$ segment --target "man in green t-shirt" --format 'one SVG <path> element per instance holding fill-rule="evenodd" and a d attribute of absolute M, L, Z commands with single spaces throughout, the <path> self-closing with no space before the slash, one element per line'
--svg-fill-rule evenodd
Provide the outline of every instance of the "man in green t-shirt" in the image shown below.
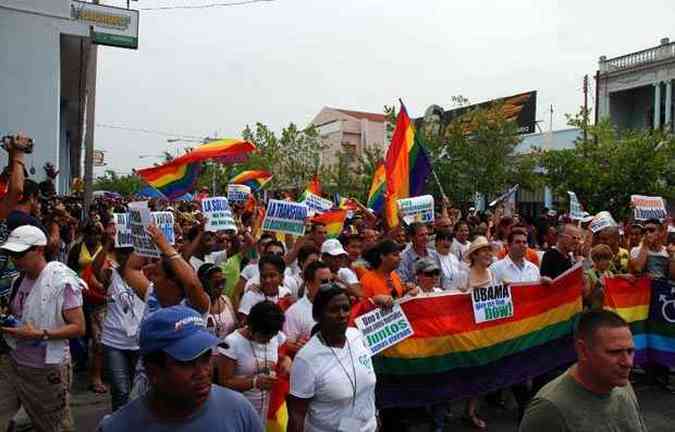
<path fill-rule="evenodd" d="M 540 432 L 544 429 L 548 432 L 601 432 L 605 431 L 646 432 L 647 428 L 641 415 L 638 402 L 629 380 L 629 375 L 633 365 L 634 345 L 628 324 L 616 314 L 607 310 L 594 310 L 583 313 L 579 320 L 575 334 L 575 348 L 579 361 L 562 375 L 549 383 L 538 392 L 527 408 L 518 432 Z"/>

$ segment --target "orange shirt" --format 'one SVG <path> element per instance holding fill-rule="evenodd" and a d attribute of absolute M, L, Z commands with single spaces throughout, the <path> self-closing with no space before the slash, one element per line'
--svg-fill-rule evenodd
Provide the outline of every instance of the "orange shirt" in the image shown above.
<path fill-rule="evenodd" d="M 395 271 L 390 273 L 391 279 L 391 284 L 388 283 L 385 277 L 381 273 L 374 271 L 368 271 L 361 277 L 361 283 L 364 297 L 371 298 L 377 295 L 392 295 L 391 288 L 392 284 L 396 294 L 394 297 L 399 298 L 403 295 L 404 291 L 403 285 L 398 275 Z"/>
<path fill-rule="evenodd" d="M 526 250 L 525 259 L 534 264 L 538 267 L 540 266 L 539 258 L 537 252 L 533 249 L 528 247 Z M 507 249 L 504 247 L 498 252 L 497 257 L 499 259 L 503 259 L 508 253 Z"/>

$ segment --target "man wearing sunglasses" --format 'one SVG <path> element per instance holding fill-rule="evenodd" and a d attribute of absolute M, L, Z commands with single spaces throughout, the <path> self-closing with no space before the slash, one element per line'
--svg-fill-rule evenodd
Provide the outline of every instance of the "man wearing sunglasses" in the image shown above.
<path fill-rule="evenodd" d="M 649 219 L 645 225 L 644 236 L 640 245 L 631 249 L 630 269 L 634 274 L 648 273 L 652 278 L 659 279 L 675 278 L 675 259 L 670 257 L 664 243 L 667 234 L 661 222 L 657 219 Z"/>
<path fill-rule="evenodd" d="M 10 347 L 9 355 L 0 355 L 0 431 L 4 429 L 20 405 L 24 407 L 36 429 L 42 431 L 61 431 L 70 399 L 71 372 L 68 350 L 68 339 L 82 336 L 85 330 L 81 291 L 85 284 L 68 266 L 56 261 L 47 262 L 44 256 L 47 238 L 41 229 L 31 225 L 23 225 L 13 230 L 7 240 L 0 249 L 13 260 L 21 274 L 12 287 L 8 312 L 15 318 L 14 323 L 4 319 L 0 331 Z"/>

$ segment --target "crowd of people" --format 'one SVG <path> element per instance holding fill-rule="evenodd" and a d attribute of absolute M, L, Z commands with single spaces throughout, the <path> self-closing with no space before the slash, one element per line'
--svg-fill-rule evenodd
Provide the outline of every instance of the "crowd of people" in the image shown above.
<path fill-rule="evenodd" d="M 562 431 L 646 431 L 629 379 L 634 348 L 627 323 L 613 313 L 603 310 L 603 283 L 606 276 L 634 277 L 641 274 L 675 280 L 675 230 L 672 220 L 625 221 L 592 234 L 586 221 L 575 221 L 548 209 L 533 222 L 498 209 L 492 213 L 452 207 L 443 199 L 433 224 L 413 223 L 390 230 L 383 229 L 383 220 L 354 200 L 354 209 L 338 238 L 327 238 L 326 225 L 308 222 L 305 236 L 295 237 L 260 231 L 259 201 L 250 206 L 232 206 L 238 230 L 208 232 L 199 202 L 149 201 L 150 209 L 173 212 L 176 223 L 174 245 L 153 225 L 147 231 L 162 257 L 143 258 L 130 247 L 115 247 L 116 228 L 113 213 L 125 213 L 133 197 L 97 199 L 87 212 L 78 197 L 60 197 L 27 177 L 24 164 L 25 138 L 17 137 L 8 145 L 9 165 L 4 173 L 6 190 L 0 202 L 0 292 L 2 310 L 0 362 L 0 430 L 11 430 L 15 413 L 23 408 L 37 431 L 75 431 L 70 403 L 73 368 L 87 368 L 91 392 L 111 394 L 111 414 L 101 421 L 100 431 L 157 430 L 263 431 L 269 413 L 272 387 L 282 378 L 289 379 L 287 431 L 404 431 L 398 409 L 379 409 L 375 395 L 377 376 L 362 334 L 349 324 L 352 304 L 369 298 L 377 307 L 390 308 L 399 298 L 445 293 L 460 295 L 494 283 L 539 282 L 546 285 L 579 262 L 585 267 L 584 312 L 574 338 L 579 361 L 569 369 L 511 387 L 518 405 L 521 431 L 530 432 L 551 425 Z M 477 429 L 485 429 L 490 421 L 478 412 L 483 398 L 500 400 L 498 395 L 477 395 L 465 402 L 463 421 Z M 430 421 L 438 432 L 447 426 L 448 402 L 427 407 Z"/>

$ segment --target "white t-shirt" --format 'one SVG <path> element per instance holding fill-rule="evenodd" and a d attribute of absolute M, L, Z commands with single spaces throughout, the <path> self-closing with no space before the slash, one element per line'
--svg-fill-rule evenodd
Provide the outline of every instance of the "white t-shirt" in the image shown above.
<path fill-rule="evenodd" d="M 540 279 L 540 272 L 538 267 L 526 259 L 523 259 L 523 265 L 519 266 L 513 262 L 509 255 L 508 255 L 501 259 L 490 265 L 489 269 L 491 270 L 497 280 L 503 281 L 508 283 L 525 282 L 538 282 Z"/>
<path fill-rule="evenodd" d="M 453 253 L 445 255 L 438 254 L 441 270 L 441 284 L 444 291 L 457 293 L 462 292 L 459 288 L 466 287 L 468 275 L 468 267 L 457 258 Z"/>
<path fill-rule="evenodd" d="M 338 271 L 337 275 L 342 281 L 348 285 L 357 284 L 360 282 L 355 272 L 349 268 L 345 267 L 341 267 Z"/>
<path fill-rule="evenodd" d="M 225 250 L 213 252 L 205 256 L 203 260 L 194 256 L 190 257 L 189 262 L 195 271 L 196 273 L 201 266 L 206 263 L 211 263 L 219 266 L 224 263 L 227 259 L 227 251 Z"/>
<path fill-rule="evenodd" d="M 291 294 L 289 290 L 285 286 L 280 286 L 278 290 L 278 295 L 274 296 L 268 296 L 256 290 L 247 290 L 241 300 L 238 312 L 248 315 L 252 307 L 258 303 L 267 300 L 274 302 L 275 304 L 279 302 L 280 299 L 285 297 Z"/>
<path fill-rule="evenodd" d="M 259 275 L 259 270 L 257 262 L 253 263 L 250 263 L 244 267 L 240 273 L 241 277 L 248 281 L 254 277 Z"/>
<path fill-rule="evenodd" d="M 308 339 L 310 337 L 312 329 L 316 323 L 312 316 L 312 304 L 306 295 L 285 310 L 285 320 L 283 329 L 285 334 L 289 340 L 295 341 L 303 337 Z"/>
<path fill-rule="evenodd" d="M 110 285 L 108 289 L 106 315 L 102 325 L 101 344 L 120 350 L 139 350 L 138 331 L 146 307 L 145 300 L 140 298 L 130 286 L 125 282 L 116 269 L 112 269 L 112 275 Z"/>
<path fill-rule="evenodd" d="M 299 289 L 301 284 L 292 274 L 292 272 L 289 267 L 286 267 L 284 274 L 283 285 L 286 289 L 288 289 L 293 296 L 297 298 Z M 259 269 L 256 263 L 254 269 L 248 269 L 246 276 L 244 276 L 243 272 L 240 275 L 246 279 L 245 291 L 250 290 L 251 287 L 255 285 L 260 285 L 260 278 Z M 246 266 L 243 270 L 246 271 L 250 266 Z"/>
<path fill-rule="evenodd" d="M 312 337 L 295 357 L 290 378 L 290 394 L 298 398 L 310 399 L 304 430 L 308 432 L 335 432 L 344 418 L 357 418 L 361 423 L 360 432 L 374 432 L 377 427 L 375 405 L 375 390 L 376 378 L 369 352 L 360 332 L 353 328 L 348 328 L 346 334 L 347 342 L 343 348 L 328 347 L 321 342 L 318 334 Z M 354 382 L 356 386 L 356 396 L 354 399 Z"/>
<path fill-rule="evenodd" d="M 284 334 L 280 332 L 266 344 L 260 344 L 246 338 L 237 330 L 226 337 L 225 342 L 228 346 L 227 348 L 221 347 L 218 348 L 218 353 L 236 362 L 236 366 L 233 372 L 234 377 L 245 377 L 260 374 L 272 374 L 278 360 L 278 352 L 279 346 L 285 342 L 286 338 Z M 257 388 L 248 390 L 243 392 L 244 396 L 249 400 L 260 416 L 261 420 L 266 423 L 267 414 L 270 398 L 269 392 Z"/>
<path fill-rule="evenodd" d="M 452 242 L 450 250 L 460 261 L 463 260 L 465 254 L 468 250 L 470 246 L 470 242 L 467 241 L 465 244 L 460 243 L 455 237 Z"/>

